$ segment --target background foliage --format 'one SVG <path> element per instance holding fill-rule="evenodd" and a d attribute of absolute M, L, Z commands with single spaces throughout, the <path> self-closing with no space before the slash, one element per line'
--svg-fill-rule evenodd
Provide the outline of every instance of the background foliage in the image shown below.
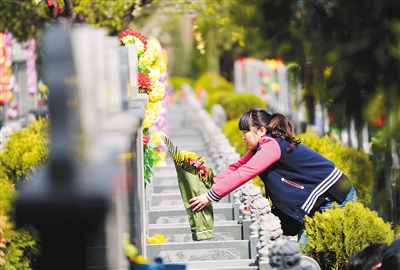
<path fill-rule="evenodd" d="M 35 257 L 40 253 L 39 238 L 35 229 L 31 227 L 17 228 L 14 219 L 14 211 L 13 204 L 18 194 L 15 185 L 23 179 L 27 180 L 34 171 L 45 166 L 49 153 L 48 149 L 49 145 L 48 134 L 48 122 L 42 118 L 40 118 L 27 126 L 24 130 L 14 132 L 6 141 L 4 150 L 0 151 L 0 254 L 0 269 L 17 269 L 19 270 L 32 269 Z"/>
<path fill-rule="evenodd" d="M 16 184 L 22 177 L 29 179 L 32 173 L 35 169 L 44 167 L 48 158 L 49 151 L 48 123 L 45 119 L 41 118 L 33 123 L 27 126 L 26 129 L 17 131 L 11 134 L 6 143 L 4 150 L 0 151 L 0 166 L 11 182 Z"/>

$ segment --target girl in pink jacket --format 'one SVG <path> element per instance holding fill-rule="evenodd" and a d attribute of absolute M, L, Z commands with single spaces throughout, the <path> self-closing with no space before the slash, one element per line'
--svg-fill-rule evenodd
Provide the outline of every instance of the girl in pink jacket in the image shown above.
<path fill-rule="evenodd" d="M 311 215 L 316 211 L 331 208 L 334 201 L 343 207 L 347 201 L 357 200 L 357 196 L 350 180 L 336 167 L 334 163 L 310 148 L 303 145 L 294 135 L 293 125 L 287 117 L 278 113 L 272 114 L 259 107 L 252 107 L 240 117 L 239 128 L 242 133 L 242 138 L 249 151 L 237 161 L 231 164 L 213 179 L 214 184 L 208 192 L 190 200 L 192 211 L 200 211 L 211 202 L 217 202 L 230 193 L 258 175 L 264 183 L 266 196 L 272 200 L 272 212 L 280 218 L 283 231 L 285 235 L 299 235 L 299 240 L 305 242 L 301 239 L 305 215 Z"/>

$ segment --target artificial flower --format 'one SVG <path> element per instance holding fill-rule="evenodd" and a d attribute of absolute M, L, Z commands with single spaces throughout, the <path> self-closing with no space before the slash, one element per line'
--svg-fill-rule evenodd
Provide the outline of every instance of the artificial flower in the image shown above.
<path fill-rule="evenodd" d="M 137 51 L 143 54 L 146 50 L 147 44 L 147 38 L 144 36 L 138 31 L 132 29 L 128 29 L 124 31 L 123 31 L 119 37 L 120 45 L 131 44 L 133 43 L 137 45 Z"/>
<path fill-rule="evenodd" d="M 161 74 L 159 70 L 155 68 L 149 68 L 148 71 L 149 69 L 149 74 L 148 74 L 151 81 L 156 81 L 160 79 Z"/>
<path fill-rule="evenodd" d="M 140 57 L 138 61 L 138 65 L 140 70 L 142 70 L 142 71 L 147 69 L 151 66 L 155 59 L 154 51 L 147 49 Z"/>
<path fill-rule="evenodd" d="M 149 101 L 152 103 L 158 102 L 159 101 L 164 97 L 165 93 L 165 86 L 162 82 L 158 81 L 156 81 L 152 86 L 152 90 L 150 94 L 149 95 Z"/>
<path fill-rule="evenodd" d="M 150 48 L 155 51 L 157 55 L 160 54 L 161 50 L 162 49 L 160 44 L 158 40 L 155 38 L 154 37 L 150 37 L 148 41 L 148 48 Z"/>
<path fill-rule="evenodd" d="M 28 93 L 33 94 L 37 92 L 37 86 L 38 82 L 36 68 L 36 52 L 35 54 L 36 46 L 36 40 L 32 38 L 25 43 L 26 49 L 25 48 L 26 61 L 26 65 L 27 79 Z"/>
<path fill-rule="evenodd" d="M 161 244 L 165 243 L 165 239 L 164 235 L 160 234 L 154 234 L 153 237 L 147 237 L 148 244 Z"/>
<path fill-rule="evenodd" d="M 0 80 L 0 105 L 5 105 L 9 103 L 13 95 L 11 91 L 13 87 L 12 78 L 11 72 L 12 70 L 11 66 L 12 66 L 12 35 L 9 33 L 0 33 L 0 75 L 1 73 Z"/>
<path fill-rule="evenodd" d="M 145 112 L 145 116 L 142 124 L 142 128 L 144 129 L 148 129 L 152 126 L 156 119 L 156 115 L 155 115 L 154 111 L 146 109 Z"/>
<path fill-rule="evenodd" d="M 149 94 L 151 91 L 151 82 L 148 74 L 140 72 L 138 72 L 138 85 L 140 92 L 140 93 L 144 93 Z"/>
<path fill-rule="evenodd" d="M 161 136 L 165 134 L 161 131 L 156 131 L 158 132 L 153 132 L 151 135 L 151 141 L 154 142 L 157 147 L 163 144 L 163 140 L 162 140 Z"/>
<path fill-rule="evenodd" d="M 162 105 L 160 101 L 158 102 L 152 103 L 148 103 L 145 107 L 146 111 L 149 110 L 151 110 L 155 116 L 159 115 L 162 109 Z"/>
<path fill-rule="evenodd" d="M 122 38 L 122 42 L 125 44 L 134 44 L 136 45 L 136 49 L 139 56 L 144 53 L 145 49 L 146 50 L 144 45 L 141 40 L 133 36 L 126 36 Z"/>
<path fill-rule="evenodd" d="M 143 134 L 143 146 L 146 146 L 148 143 L 150 139 L 150 134 Z"/>

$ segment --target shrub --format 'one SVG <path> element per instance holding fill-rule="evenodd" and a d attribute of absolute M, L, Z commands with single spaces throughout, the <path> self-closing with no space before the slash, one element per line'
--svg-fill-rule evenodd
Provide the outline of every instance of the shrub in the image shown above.
<path fill-rule="evenodd" d="M 5 149 L 0 152 L 0 269 L 32 269 L 32 263 L 35 257 L 38 253 L 37 233 L 34 228 L 30 227 L 22 228 L 16 228 L 12 219 L 14 210 L 12 207 L 17 195 L 15 184 L 24 176 L 27 180 L 35 169 L 44 166 L 48 158 L 48 145 L 49 141 L 48 136 L 48 122 L 44 119 L 39 119 L 28 125 L 26 129 L 15 132 L 8 138 L 5 145 Z"/>
<path fill-rule="evenodd" d="M 184 84 L 193 85 L 194 81 L 193 79 L 185 77 L 169 77 L 168 79 L 168 83 L 172 85 L 174 89 L 175 92 L 181 90 L 181 89 Z"/>
<path fill-rule="evenodd" d="M 229 120 L 233 119 L 238 118 L 251 106 L 259 106 L 265 109 L 266 109 L 266 106 L 263 100 L 254 94 L 242 93 L 234 93 L 227 96 L 223 99 L 221 100 L 221 104 L 225 110 L 227 114 L 227 119 Z"/>
<path fill-rule="evenodd" d="M 233 94 L 230 92 L 218 91 L 210 94 L 209 95 L 205 103 L 204 107 L 206 111 L 210 114 L 211 114 L 211 109 L 213 105 L 217 104 L 221 104 L 222 100 L 227 96 Z"/>
<path fill-rule="evenodd" d="M 356 203 L 348 202 L 343 210 L 335 202 L 333 208 L 320 213 L 316 213 L 313 218 L 305 216 L 305 234 L 308 239 L 307 243 L 301 245 L 302 253 L 313 258 L 318 262 L 322 269 L 331 269 L 335 270 L 346 269 L 352 255 L 373 243 L 385 243 L 390 244 L 394 238 L 394 232 L 391 228 L 391 224 L 383 221 L 377 214 L 377 212 L 371 210 L 360 203 Z"/>
<path fill-rule="evenodd" d="M 235 148 L 236 152 L 240 154 L 241 156 L 243 155 L 247 152 L 247 148 L 245 144 L 241 138 L 241 132 L 238 127 L 238 124 L 239 118 L 238 118 L 231 120 L 227 121 L 222 129 L 222 131 L 228 139 L 229 140 L 231 145 Z"/>
<path fill-rule="evenodd" d="M 240 118 L 243 113 L 251 106 L 259 106 L 266 109 L 266 105 L 265 105 L 264 101 L 257 96 L 253 94 L 232 92 L 232 93 L 223 92 L 219 91 L 221 92 L 216 92 L 210 95 L 205 105 L 205 109 L 210 113 L 211 109 L 214 104 L 220 104 L 225 109 L 227 116 L 227 120 L 231 120 L 233 119 Z"/>
<path fill-rule="evenodd" d="M 196 92 L 196 89 L 200 88 L 204 88 L 209 95 L 216 92 L 234 92 L 234 88 L 232 84 L 230 83 L 224 78 L 213 73 L 208 72 L 204 72 L 199 79 L 195 81 L 193 85 L 193 88 Z"/>
<path fill-rule="evenodd" d="M 371 201 L 371 196 L 370 194 L 374 185 L 374 172 L 373 165 L 369 158 L 368 154 L 362 150 L 358 150 L 354 148 L 345 146 L 338 140 L 334 141 L 335 140 L 327 135 L 320 138 L 314 133 L 308 131 L 305 133 L 299 135 L 302 143 L 313 149 L 332 161 L 342 172 L 350 178 L 356 190 L 360 202 L 367 203 Z"/>
<path fill-rule="evenodd" d="M 20 229 L 16 229 L 13 220 L 10 218 L 13 214 L 13 209 L 12 205 L 17 195 L 14 184 L 11 183 L 6 175 L 0 167 L 0 237 L 0 269 L 16 269 L 20 270 L 31 269 L 33 258 L 38 254 L 37 233 L 33 228 L 29 227 Z"/>
<path fill-rule="evenodd" d="M 13 183 L 15 183 L 23 177 L 28 179 L 36 168 L 45 166 L 49 153 L 48 123 L 45 119 L 41 118 L 26 126 L 26 129 L 17 131 L 10 135 L 5 145 L 5 149 L 0 152 L 0 164 L 8 178 Z"/>

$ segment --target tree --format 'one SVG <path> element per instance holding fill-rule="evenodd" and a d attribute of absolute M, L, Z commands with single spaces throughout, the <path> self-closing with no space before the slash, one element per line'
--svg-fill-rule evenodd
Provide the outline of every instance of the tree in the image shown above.
<path fill-rule="evenodd" d="M 103 27 L 107 29 L 109 35 L 117 35 L 124 30 L 128 29 L 130 23 L 141 8 L 145 7 L 153 1 L 151 0 L 144 0 L 106 1 L 92 1 L 64 0 L 60 2 L 56 0 L 5 0 L 0 2 L 0 8 L 2 11 L 2 16 L 0 19 L 0 32 L 10 32 L 18 41 L 22 42 L 34 37 L 39 37 L 41 29 L 51 21 L 60 20 L 72 24 L 77 23 L 81 24 L 86 23 L 99 27 Z"/>

